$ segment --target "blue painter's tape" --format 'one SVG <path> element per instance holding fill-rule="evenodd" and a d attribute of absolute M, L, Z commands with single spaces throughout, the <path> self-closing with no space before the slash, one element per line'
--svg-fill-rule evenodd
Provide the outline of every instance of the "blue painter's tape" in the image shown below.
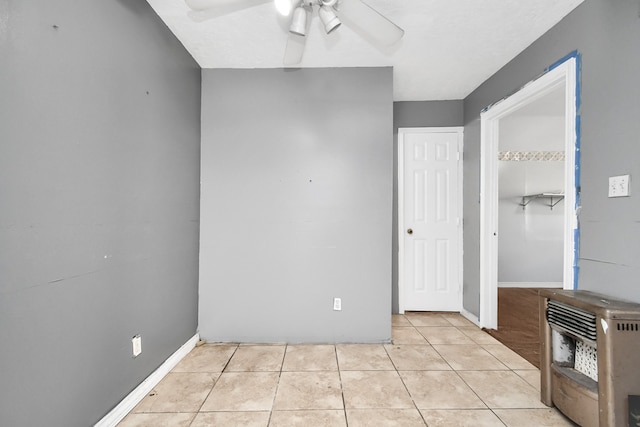
<path fill-rule="evenodd" d="M 582 59 L 580 54 L 576 49 L 562 58 L 550 65 L 544 72 L 548 72 L 558 67 L 571 58 L 575 58 L 576 64 L 576 90 L 575 95 L 576 109 L 575 132 L 576 132 L 575 155 L 575 168 L 574 175 L 576 192 L 575 196 L 575 209 L 579 209 L 581 205 L 580 195 L 581 187 L 580 177 L 581 153 L 581 118 L 580 114 L 581 98 L 581 77 Z M 574 245 L 573 252 L 574 256 L 573 269 L 573 289 L 578 289 L 579 263 L 579 248 L 580 228 L 579 221 L 574 232 Z"/>
<path fill-rule="evenodd" d="M 579 231 L 579 227 L 574 230 L 574 250 L 573 283 L 573 288 L 574 290 L 578 289 L 578 285 L 579 267 L 578 263 L 579 255 L 579 238 L 580 234 Z"/>
<path fill-rule="evenodd" d="M 579 57 L 579 54 L 577 50 L 574 50 L 562 58 L 550 65 L 545 71 L 550 71 L 556 68 L 566 61 L 571 58 L 575 58 Z"/>
<path fill-rule="evenodd" d="M 575 128 L 576 136 L 575 159 L 575 173 L 574 177 L 576 189 L 578 189 L 577 193 L 576 202 L 576 207 L 580 206 L 579 202 L 579 196 L 581 185 L 580 177 L 581 159 L 581 145 L 580 147 L 581 139 L 581 116 L 577 113 L 575 122 L 576 130 Z"/>
<path fill-rule="evenodd" d="M 576 67 L 576 91 L 575 95 L 576 99 L 576 113 L 579 113 L 580 108 L 581 104 L 581 78 L 582 62 L 582 58 L 581 54 L 575 51 Z"/>
<path fill-rule="evenodd" d="M 574 179 L 576 190 L 576 197 L 575 201 L 577 210 L 581 205 L 581 119 L 580 109 L 581 105 L 581 85 L 582 57 L 577 50 L 569 54 L 569 57 L 574 57 L 576 62 L 576 83 L 575 96 L 576 108 L 575 129 L 576 135 L 575 158 L 575 174 Z M 574 261 L 573 290 L 578 289 L 579 281 L 579 250 L 580 232 L 579 217 L 578 222 L 574 231 Z"/>

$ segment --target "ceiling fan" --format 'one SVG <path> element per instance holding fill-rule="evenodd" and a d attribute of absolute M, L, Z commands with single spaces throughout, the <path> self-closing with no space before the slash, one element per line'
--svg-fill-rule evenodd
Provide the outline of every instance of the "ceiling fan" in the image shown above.
<path fill-rule="evenodd" d="M 294 65 L 300 63 L 304 53 L 306 38 L 314 12 L 318 15 L 327 34 L 339 28 L 342 23 L 351 27 L 365 37 L 369 42 L 382 47 L 391 46 L 403 37 L 404 31 L 397 25 L 361 0 L 274 0 L 276 9 L 282 16 L 291 17 L 288 40 L 285 51 L 284 60 L 284 65 Z M 217 9 L 225 9 L 226 13 L 254 6 L 272 0 L 185 0 L 186 4 L 194 11 L 207 11 Z"/>

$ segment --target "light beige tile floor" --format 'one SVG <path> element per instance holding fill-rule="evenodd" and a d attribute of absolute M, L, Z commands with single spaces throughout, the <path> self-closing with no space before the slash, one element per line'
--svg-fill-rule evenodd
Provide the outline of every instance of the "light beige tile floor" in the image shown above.
<path fill-rule="evenodd" d="M 205 344 L 192 350 L 119 425 L 119 427 L 203 427 L 208 426 L 275 427 L 292 426 L 319 427 L 400 426 L 454 427 L 473 426 L 485 427 L 574 426 L 561 413 L 542 404 L 539 399 L 540 377 L 538 369 L 457 313 L 409 313 L 392 317 L 392 342 L 385 344 L 264 345 L 254 344 Z"/>

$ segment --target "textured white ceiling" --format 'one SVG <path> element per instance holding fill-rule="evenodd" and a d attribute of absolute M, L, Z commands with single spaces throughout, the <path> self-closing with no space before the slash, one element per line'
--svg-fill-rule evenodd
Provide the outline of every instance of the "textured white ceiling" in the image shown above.
<path fill-rule="evenodd" d="M 351 28 L 344 25 L 329 35 L 325 34 L 318 18 L 315 14 L 300 67 L 349 67 L 394 66 L 394 100 L 399 101 L 462 99 L 580 4 L 582 0 L 366 0 L 366 3 L 406 30 L 403 39 L 392 47 L 382 50 L 372 45 Z M 182 0 L 147 0 L 202 68 L 281 68 L 287 39 L 288 22 L 276 12 L 272 2 L 264 0 L 239 0 L 244 4 L 254 2 L 251 7 L 216 16 L 209 12 L 192 12 Z"/>

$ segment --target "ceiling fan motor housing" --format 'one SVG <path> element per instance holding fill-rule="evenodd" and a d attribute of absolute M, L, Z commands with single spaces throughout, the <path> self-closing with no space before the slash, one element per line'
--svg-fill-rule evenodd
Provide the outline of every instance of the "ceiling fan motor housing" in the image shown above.
<path fill-rule="evenodd" d="M 323 6 L 328 7 L 332 7 L 337 5 L 338 4 L 338 0 L 301 0 L 297 2 L 294 3 L 300 7 L 310 7 L 317 6 L 321 7 Z"/>

